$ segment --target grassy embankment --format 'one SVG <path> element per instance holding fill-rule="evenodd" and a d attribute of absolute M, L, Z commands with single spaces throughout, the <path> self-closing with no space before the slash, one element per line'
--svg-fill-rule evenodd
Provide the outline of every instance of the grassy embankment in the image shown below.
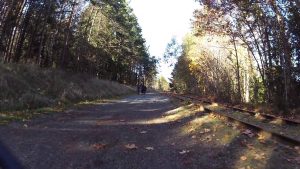
<path fill-rule="evenodd" d="M 0 124 L 6 123 L 13 120 L 25 120 L 30 118 L 37 114 L 53 112 L 58 112 L 76 103 L 79 103 L 83 101 L 92 101 L 111 98 L 130 94 L 134 92 L 133 88 L 114 82 L 102 80 L 83 74 L 74 74 L 54 69 L 43 69 L 30 65 L 0 65 Z"/>

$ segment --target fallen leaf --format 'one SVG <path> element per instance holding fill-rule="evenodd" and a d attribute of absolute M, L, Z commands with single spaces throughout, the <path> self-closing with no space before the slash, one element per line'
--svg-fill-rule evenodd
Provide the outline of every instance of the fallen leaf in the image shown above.
<path fill-rule="evenodd" d="M 98 144 L 93 144 L 92 146 L 95 150 L 99 150 L 104 149 L 107 145 L 108 144 L 96 143 Z"/>
<path fill-rule="evenodd" d="M 189 153 L 191 151 L 187 150 L 181 150 L 183 151 L 179 152 L 179 154 L 183 155 Z"/>
<path fill-rule="evenodd" d="M 254 156 L 254 159 L 259 160 L 261 160 L 265 158 L 265 154 L 263 153 L 259 154 L 255 154 Z"/>
<path fill-rule="evenodd" d="M 28 125 L 26 124 L 23 125 L 25 126 L 23 127 L 28 128 Z"/>
<path fill-rule="evenodd" d="M 149 151 L 153 151 L 155 149 L 152 147 L 145 147 L 145 149 Z"/>
<path fill-rule="evenodd" d="M 196 139 L 196 136 L 194 135 L 190 138 L 195 139 Z"/>
<path fill-rule="evenodd" d="M 204 131 L 206 133 L 210 132 L 212 130 L 205 128 Z"/>
<path fill-rule="evenodd" d="M 188 133 L 189 132 L 194 132 L 195 130 L 196 129 L 193 128 L 189 129 Z"/>
<path fill-rule="evenodd" d="M 239 158 L 243 161 L 247 160 L 247 157 L 246 156 L 242 156 Z"/>
<path fill-rule="evenodd" d="M 144 134 L 148 133 L 146 132 L 148 131 L 142 131 L 139 133 Z"/>
<path fill-rule="evenodd" d="M 127 149 L 133 150 L 139 148 L 134 144 L 126 144 L 125 147 Z"/>
<path fill-rule="evenodd" d="M 254 145 L 252 144 L 246 144 L 247 148 L 252 149 L 254 149 Z"/>

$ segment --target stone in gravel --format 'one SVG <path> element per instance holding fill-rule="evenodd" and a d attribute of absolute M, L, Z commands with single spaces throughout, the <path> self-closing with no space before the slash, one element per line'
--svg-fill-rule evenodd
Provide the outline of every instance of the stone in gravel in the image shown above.
<path fill-rule="evenodd" d="M 146 134 L 148 132 L 146 131 L 141 131 L 140 134 Z"/>
<path fill-rule="evenodd" d="M 126 143 L 125 148 L 130 150 L 134 150 L 138 148 L 135 144 L 127 144 Z"/>
<path fill-rule="evenodd" d="M 153 151 L 155 149 L 152 147 L 145 147 L 145 149 L 149 151 Z"/>
<path fill-rule="evenodd" d="M 182 155 L 189 153 L 191 151 L 187 150 L 183 150 L 178 153 Z"/>

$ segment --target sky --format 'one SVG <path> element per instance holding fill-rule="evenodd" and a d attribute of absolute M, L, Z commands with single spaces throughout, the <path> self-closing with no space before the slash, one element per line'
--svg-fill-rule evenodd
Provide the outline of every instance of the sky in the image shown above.
<path fill-rule="evenodd" d="M 193 16 L 193 11 L 200 5 L 194 1 L 196 0 L 131 0 L 130 5 L 132 7 L 140 25 L 143 31 L 143 35 L 146 40 L 147 46 L 149 46 L 149 51 L 151 56 L 155 56 L 158 58 L 162 58 L 166 48 L 167 44 L 171 41 L 172 37 L 176 37 L 178 42 L 181 43 L 182 39 L 191 29 L 191 20 Z M 159 73 L 167 79 L 171 77 L 171 73 L 173 68 L 162 62 L 159 67 Z"/>

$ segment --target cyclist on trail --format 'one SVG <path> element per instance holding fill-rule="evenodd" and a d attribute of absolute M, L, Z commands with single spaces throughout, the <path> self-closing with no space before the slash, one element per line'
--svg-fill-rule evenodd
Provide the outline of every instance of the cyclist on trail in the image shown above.
<path fill-rule="evenodd" d="M 147 88 L 147 87 L 143 84 L 141 88 L 141 92 L 142 94 L 146 94 Z"/>

